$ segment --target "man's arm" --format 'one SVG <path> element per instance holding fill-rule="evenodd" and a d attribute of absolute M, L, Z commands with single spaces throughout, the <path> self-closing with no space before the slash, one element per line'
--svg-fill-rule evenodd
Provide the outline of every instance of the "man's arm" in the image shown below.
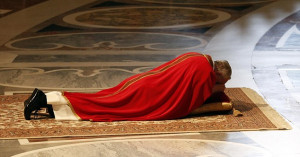
<path fill-rule="evenodd" d="M 225 101 L 214 101 L 212 102 L 208 102 L 205 104 L 203 104 L 199 107 L 191 112 L 190 115 L 200 114 L 203 113 L 211 112 L 222 111 L 228 111 L 232 109 L 232 104 L 229 100 L 229 102 Z M 225 84 L 215 84 L 213 87 L 212 91 L 212 95 L 216 94 L 217 96 L 219 92 L 224 92 L 225 88 Z M 217 100 L 219 100 L 218 98 Z"/>
<path fill-rule="evenodd" d="M 226 84 L 216 84 L 213 86 L 212 93 L 224 92 L 225 88 L 226 88 L 225 85 Z"/>

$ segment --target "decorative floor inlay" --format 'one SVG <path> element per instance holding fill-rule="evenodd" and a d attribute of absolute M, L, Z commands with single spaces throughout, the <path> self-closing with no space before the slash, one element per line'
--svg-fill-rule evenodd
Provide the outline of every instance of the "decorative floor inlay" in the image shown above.
<path fill-rule="evenodd" d="M 35 54 L 37 55 L 20 55 L 15 58 L 13 62 L 15 63 L 18 62 L 24 62 L 28 63 L 33 62 L 86 62 L 87 60 L 90 62 L 166 62 L 175 58 L 176 58 L 176 55 L 164 55 L 160 54 L 154 55 L 156 54 L 143 54 L 129 55 L 125 54 L 115 55 L 95 54 L 91 55 L 86 54 L 70 55 L 66 55 L 62 54 L 58 55 L 46 55 L 48 54 L 41 55 Z"/>
<path fill-rule="evenodd" d="M 298 51 L 300 47 L 299 43 L 300 35 L 300 30 L 299 32 L 300 26 L 299 21 L 300 15 L 300 11 L 297 11 L 279 22 L 276 24 L 265 33 L 261 38 L 255 47 L 255 50 L 258 51 L 292 51 L 296 52 Z"/>
<path fill-rule="evenodd" d="M 225 0 L 227 1 L 219 0 L 208 0 L 210 1 L 204 0 L 168 0 L 139 0 L 137 1 L 153 3 L 168 4 L 176 4 L 193 5 L 213 5 L 230 6 L 248 5 L 251 4 L 263 3 L 273 1 L 275 0 Z"/>
<path fill-rule="evenodd" d="M 296 24 L 294 26 L 287 31 L 281 38 L 276 45 L 276 48 L 282 50 L 300 50 L 300 31 Z"/>
<path fill-rule="evenodd" d="M 47 35 L 31 37 L 27 38 L 23 38 L 12 41 L 6 44 L 6 46 L 12 49 L 25 50 L 50 50 L 66 48 L 74 50 L 74 49 L 83 50 L 127 50 L 133 49 L 148 50 L 184 50 L 200 48 L 206 45 L 206 41 L 200 38 L 186 35 L 176 34 L 158 33 L 136 32 L 86 32 L 84 33 L 73 33 L 65 34 Z"/>
<path fill-rule="evenodd" d="M 81 156 L 92 157 L 96 156 L 107 157 L 117 157 L 122 156 L 127 157 L 139 157 L 141 156 L 146 157 L 150 156 L 161 157 L 171 157 L 178 156 L 195 157 L 193 156 L 202 157 L 250 157 L 271 157 L 270 153 L 262 148 L 252 146 L 243 144 L 228 142 L 208 140 L 179 139 L 137 139 L 135 140 L 122 140 L 108 141 L 92 142 L 52 147 L 38 150 L 31 151 L 17 155 L 13 156 L 14 157 L 44 156 L 52 157 L 61 156 Z"/>
<path fill-rule="evenodd" d="M 66 16 L 63 20 L 68 23 L 75 25 L 86 27 L 99 28 L 106 28 L 129 29 L 155 29 L 178 28 L 194 26 L 205 26 L 215 24 L 229 19 L 231 16 L 230 14 L 222 11 L 209 9 L 199 8 L 184 7 L 162 6 L 154 6 L 152 7 L 126 7 L 102 9 L 98 9 L 80 12 L 76 13 Z"/>
<path fill-rule="evenodd" d="M 129 67 L 84 67 L 62 68 L 0 68 L 0 85 L 8 87 L 31 88 L 51 89 L 60 90 L 100 90 L 115 86 L 116 85 L 123 80 L 135 74 L 141 73 L 151 69 L 154 67 L 140 66 L 142 67 L 133 67 L 127 66 Z"/>

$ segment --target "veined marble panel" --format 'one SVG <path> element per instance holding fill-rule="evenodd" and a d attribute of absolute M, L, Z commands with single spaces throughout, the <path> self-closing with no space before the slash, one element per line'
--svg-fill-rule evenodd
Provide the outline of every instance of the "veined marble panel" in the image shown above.
<path fill-rule="evenodd" d="M 299 45 L 300 39 L 300 11 L 298 11 L 285 18 L 276 24 L 269 30 L 263 35 L 255 47 L 255 50 L 258 51 L 298 51 L 300 48 L 300 43 Z"/>
<path fill-rule="evenodd" d="M 160 6 L 154 6 L 150 7 L 126 7 L 98 9 L 85 11 L 72 14 L 67 16 L 63 18 L 64 21 L 71 24 L 85 27 L 98 28 L 106 28 L 129 29 L 157 29 L 174 28 L 178 28 L 196 26 L 207 26 L 215 24 L 230 19 L 231 15 L 223 11 L 208 9 L 200 8 L 182 7 L 166 6 L 168 7 Z"/>
<path fill-rule="evenodd" d="M 43 54 L 45 55 L 21 55 L 17 56 L 14 60 L 14 62 L 24 62 L 28 63 L 33 62 L 165 62 L 170 60 L 176 57 L 175 55 L 170 55 L 150 54 L 146 54 L 126 55 L 127 54 L 121 55 L 123 54 L 117 55 L 103 55 L 105 54 L 97 55 L 62 55 L 64 54 L 58 55 L 47 55 Z"/>
<path fill-rule="evenodd" d="M 279 70 L 280 76 L 282 80 L 283 83 L 290 94 L 295 98 L 298 103 L 300 103 L 300 69 L 294 69 L 288 68 L 290 69 L 284 68 L 286 69 L 281 69 Z M 288 99 L 289 102 L 292 100 Z"/>
<path fill-rule="evenodd" d="M 262 148 L 241 144 L 229 142 L 206 140 L 180 139 L 139 139 L 135 140 L 123 140 L 82 143 L 78 144 L 73 144 L 61 146 L 47 148 L 28 152 L 13 156 L 14 157 L 18 157 L 47 156 L 51 157 L 62 156 L 81 156 L 92 157 L 96 156 L 109 157 L 117 157 L 122 156 L 127 157 L 146 157 L 150 156 L 161 157 L 172 157 L 176 156 L 195 157 L 259 157 L 269 157 L 272 155 L 270 153 Z"/>
<path fill-rule="evenodd" d="M 263 3 L 273 1 L 275 0 L 225 0 L 227 1 L 221 0 L 208 0 L 210 1 L 204 0 L 137 0 L 137 1 L 153 3 L 168 4 L 176 4 L 193 5 L 210 5 L 227 6 L 232 6 L 247 5 L 252 4 Z"/>
<path fill-rule="evenodd" d="M 125 50 L 136 49 L 138 48 L 142 50 L 186 50 L 199 48 L 204 47 L 207 43 L 205 40 L 200 38 L 186 35 L 174 34 L 160 33 L 138 32 L 87 32 L 85 33 L 74 33 L 66 34 L 48 35 L 31 37 L 19 39 L 12 41 L 7 43 L 6 46 L 12 49 L 25 50 L 50 50 L 66 48 L 72 49 L 87 50 Z"/>
<path fill-rule="evenodd" d="M 154 67 L 90 67 L 76 67 L 72 68 L 4 68 L 0 69 L 0 85 L 5 87 L 28 88 L 36 88 L 58 90 L 100 90 L 115 86 L 116 85 L 125 79 L 133 75 L 152 69 Z"/>
<path fill-rule="evenodd" d="M 295 85 L 299 85 L 294 81 L 300 79 L 296 77 L 300 74 L 296 74 L 290 78 L 287 73 L 287 71 L 291 71 L 288 73 L 293 73 L 297 71 L 292 72 L 292 68 L 287 69 L 286 67 L 281 69 L 281 68 L 277 69 L 276 65 L 271 67 L 259 67 L 253 70 L 252 71 L 254 79 L 260 91 L 271 106 L 286 118 L 290 121 L 296 126 L 299 127 L 300 125 L 299 121 L 300 117 L 298 113 L 300 112 L 300 105 L 299 107 L 300 99 L 299 95 L 300 91 L 300 88 L 295 88 Z"/>
<path fill-rule="evenodd" d="M 300 50 L 300 31 L 297 26 L 298 25 L 295 25 L 287 31 L 281 38 L 276 45 L 276 48 L 280 50 Z"/>
<path fill-rule="evenodd" d="M 283 83 L 287 89 L 291 89 L 298 88 L 300 89 L 300 69 L 280 69 L 279 72 L 281 77 L 283 81 Z"/>
<path fill-rule="evenodd" d="M 297 69 L 293 70 L 287 70 L 287 75 L 290 79 L 292 83 L 295 88 L 300 88 L 300 69 Z"/>

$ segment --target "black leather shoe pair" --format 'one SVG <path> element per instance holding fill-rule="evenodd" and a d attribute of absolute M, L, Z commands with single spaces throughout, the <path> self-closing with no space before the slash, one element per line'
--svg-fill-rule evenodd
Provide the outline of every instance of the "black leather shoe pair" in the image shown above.
<path fill-rule="evenodd" d="M 40 110 L 42 108 L 47 108 L 50 116 L 52 118 L 54 118 L 54 114 L 53 110 L 52 105 L 48 105 L 47 102 L 46 96 L 43 91 L 40 90 L 36 88 L 33 92 L 31 96 L 26 100 L 24 102 L 24 116 L 26 120 L 30 120 L 31 118 L 32 113 L 34 110 L 34 114 L 37 114 L 38 110 Z"/>

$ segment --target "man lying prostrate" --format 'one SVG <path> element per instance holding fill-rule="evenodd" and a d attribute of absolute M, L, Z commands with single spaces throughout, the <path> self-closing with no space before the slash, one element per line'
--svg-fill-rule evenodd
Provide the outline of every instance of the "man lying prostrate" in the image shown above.
<path fill-rule="evenodd" d="M 29 120 L 35 117 L 36 113 L 42 108 L 47 108 L 51 117 L 60 120 L 79 120 L 102 121 L 119 121 L 164 120 L 181 118 L 191 114 L 207 112 L 202 106 L 209 98 L 217 93 L 223 93 L 225 88 L 225 84 L 231 77 L 231 67 L 227 61 L 213 61 L 209 55 L 192 52 L 183 54 L 168 62 L 149 71 L 129 77 L 116 86 L 111 88 L 94 93 L 54 92 L 45 93 L 41 90 L 35 89 L 30 97 L 24 103 L 24 113 L 25 119 Z M 225 109 L 229 110 L 233 107 Z"/>

